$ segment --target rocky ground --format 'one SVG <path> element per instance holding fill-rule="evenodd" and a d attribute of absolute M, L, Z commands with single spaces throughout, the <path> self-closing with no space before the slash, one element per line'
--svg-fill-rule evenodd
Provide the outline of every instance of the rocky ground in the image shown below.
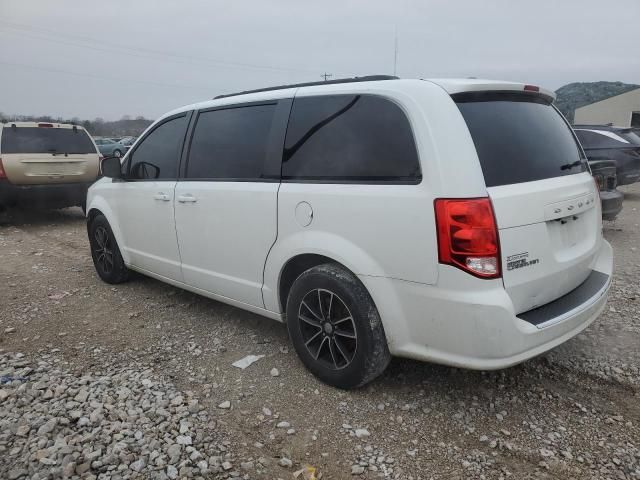
<path fill-rule="evenodd" d="M 0 227 L 0 479 L 91 478 L 230 478 L 263 479 L 312 478 L 311 465 L 323 479 L 362 478 L 432 479 L 495 478 L 640 479 L 640 186 L 625 188 L 625 207 L 618 220 L 605 224 L 605 235 L 614 247 L 616 267 L 609 305 L 601 318 L 579 336 L 551 352 L 519 366 L 499 372 L 476 372 L 396 359 L 381 378 L 361 390 L 343 392 L 321 384 L 305 370 L 289 346 L 285 326 L 140 276 L 115 288 L 97 279 L 89 255 L 84 219 L 78 209 L 47 212 L 13 211 Z M 265 355 L 243 371 L 232 363 L 248 355 Z"/>

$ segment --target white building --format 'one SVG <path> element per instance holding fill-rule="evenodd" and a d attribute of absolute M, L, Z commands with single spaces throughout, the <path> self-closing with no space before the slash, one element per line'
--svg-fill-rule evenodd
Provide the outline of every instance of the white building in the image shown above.
<path fill-rule="evenodd" d="M 640 127 L 640 88 L 639 88 L 575 109 L 574 124 L 612 124 L 616 126 L 627 127 L 633 126 Z"/>

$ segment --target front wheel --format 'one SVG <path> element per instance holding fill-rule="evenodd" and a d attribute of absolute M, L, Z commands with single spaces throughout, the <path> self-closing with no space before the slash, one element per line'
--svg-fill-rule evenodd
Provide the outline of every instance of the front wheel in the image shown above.
<path fill-rule="evenodd" d="M 339 388 L 348 389 L 362 386 L 380 375 L 388 365 L 391 357 L 379 314 L 368 292 L 356 276 L 337 264 L 324 264 L 309 269 L 298 277 L 291 288 L 286 307 L 288 331 L 293 344 L 304 365 L 323 382 Z"/>
<path fill-rule="evenodd" d="M 122 156 L 122 152 L 119 150 L 114 150 L 113 155 L 118 158 L 120 158 Z"/>
<path fill-rule="evenodd" d="M 92 257 L 95 268 L 98 274 L 103 281 L 112 284 L 122 283 L 128 279 L 129 271 L 124 262 L 112 231 L 106 217 L 100 214 L 90 221 L 88 231 Z"/>

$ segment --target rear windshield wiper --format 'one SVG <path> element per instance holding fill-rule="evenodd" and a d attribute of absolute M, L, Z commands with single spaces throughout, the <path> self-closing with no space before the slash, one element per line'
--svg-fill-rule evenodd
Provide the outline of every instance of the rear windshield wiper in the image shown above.
<path fill-rule="evenodd" d="M 575 167 L 581 166 L 583 162 L 583 160 L 579 160 L 574 162 L 562 165 L 560 168 L 562 169 L 560 170 L 567 170 L 571 169 Z"/>

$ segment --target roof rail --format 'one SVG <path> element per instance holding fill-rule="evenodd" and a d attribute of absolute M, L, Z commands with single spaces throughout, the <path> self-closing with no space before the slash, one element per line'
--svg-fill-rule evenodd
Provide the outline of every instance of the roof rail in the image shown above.
<path fill-rule="evenodd" d="M 400 78 L 396 76 L 386 75 L 370 75 L 368 76 L 346 78 L 324 81 L 310 82 L 276 86 L 252 90 L 248 90 L 229 94 L 224 94 L 214 97 L 214 99 L 218 99 L 235 96 L 256 93 L 278 90 L 310 86 L 323 85 L 362 82 L 372 81 L 393 80 Z"/>

